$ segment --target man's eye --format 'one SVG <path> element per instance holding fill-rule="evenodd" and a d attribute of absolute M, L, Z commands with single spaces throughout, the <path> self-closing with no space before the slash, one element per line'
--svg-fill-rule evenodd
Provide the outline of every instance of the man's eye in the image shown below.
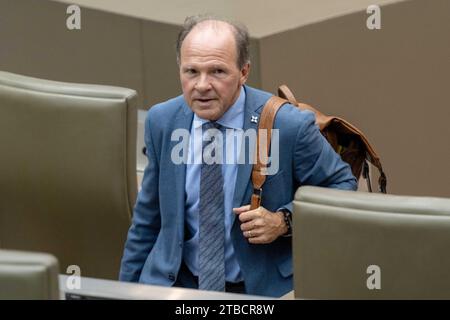
<path fill-rule="evenodd" d="M 216 74 L 222 74 L 226 72 L 222 69 L 215 69 L 214 72 Z"/>
<path fill-rule="evenodd" d="M 184 71 L 188 74 L 192 74 L 190 75 L 196 74 L 196 70 L 192 69 L 187 69 Z"/>

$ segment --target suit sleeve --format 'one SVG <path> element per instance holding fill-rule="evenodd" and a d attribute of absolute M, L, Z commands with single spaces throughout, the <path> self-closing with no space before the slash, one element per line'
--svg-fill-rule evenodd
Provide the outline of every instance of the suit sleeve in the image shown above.
<path fill-rule="evenodd" d="M 334 151 L 328 141 L 324 138 L 315 122 L 315 118 L 313 113 L 309 111 L 301 111 L 305 114 L 304 119 L 297 133 L 296 142 L 294 148 L 294 161 L 296 178 L 301 185 L 312 185 L 333 188 L 348 190 L 356 190 L 357 186 L 357 182 L 351 171 L 350 166 L 342 160 L 340 156 Z"/>
<path fill-rule="evenodd" d="M 133 214 L 132 224 L 129 230 L 124 250 L 119 278 L 120 281 L 139 282 L 140 275 L 145 262 L 156 240 L 160 230 L 161 222 L 160 217 L 158 188 L 159 182 L 159 167 L 157 154 L 154 145 L 154 136 L 155 127 L 151 125 L 152 116 L 152 112 L 148 111 L 145 127 L 145 143 L 147 151 L 148 164 L 144 172 L 141 189 L 138 195 Z"/>

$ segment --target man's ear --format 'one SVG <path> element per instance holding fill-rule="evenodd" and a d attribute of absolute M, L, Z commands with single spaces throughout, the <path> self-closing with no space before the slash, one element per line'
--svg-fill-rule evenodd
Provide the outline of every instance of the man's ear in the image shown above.
<path fill-rule="evenodd" d="M 245 84 L 248 78 L 250 70 L 250 64 L 249 62 L 244 65 L 244 66 L 241 70 L 241 74 L 240 83 L 241 85 Z"/>

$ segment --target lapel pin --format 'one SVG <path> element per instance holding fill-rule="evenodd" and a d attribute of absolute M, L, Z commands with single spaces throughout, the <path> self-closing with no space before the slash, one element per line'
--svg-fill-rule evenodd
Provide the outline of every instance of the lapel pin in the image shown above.
<path fill-rule="evenodd" d="M 258 117 L 256 116 L 251 116 L 251 122 L 253 123 L 257 123 Z"/>

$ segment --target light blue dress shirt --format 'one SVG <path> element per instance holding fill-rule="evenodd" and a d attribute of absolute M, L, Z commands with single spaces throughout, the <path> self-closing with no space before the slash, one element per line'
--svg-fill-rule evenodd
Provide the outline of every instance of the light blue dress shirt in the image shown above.
<path fill-rule="evenodd" d="M 232 210 L 232 206 L 238 168 L 237 162 L 242 139 L 244 116 L 245 90 L 241 87 L 240 95 L 236 101 L 217 122 L 227 130 L 224 136 L 223 153 L 224 164 L 222 166 L 222 172 L 224 180 L 223 188 L 224 192 L 225 228 L 225 279 L 229 282 L 238 282 L 243 280 L 241 272 L 234 250 L 230 235 L 234 214 Z M 186 169 L 186 181 L 185 185 L 186 199 L 185 213 L 186 217 L 186 233 L 191 237 L 185 240 L 183 257 L 185 263 L 191 272 L 198 277 L 199 228 L 199 202 L 202 146 L 202 124 L 208 121 L 200 118 L 194 114 L 193 122 L 191 127 L 188 156 L 188 163 Z"/>

